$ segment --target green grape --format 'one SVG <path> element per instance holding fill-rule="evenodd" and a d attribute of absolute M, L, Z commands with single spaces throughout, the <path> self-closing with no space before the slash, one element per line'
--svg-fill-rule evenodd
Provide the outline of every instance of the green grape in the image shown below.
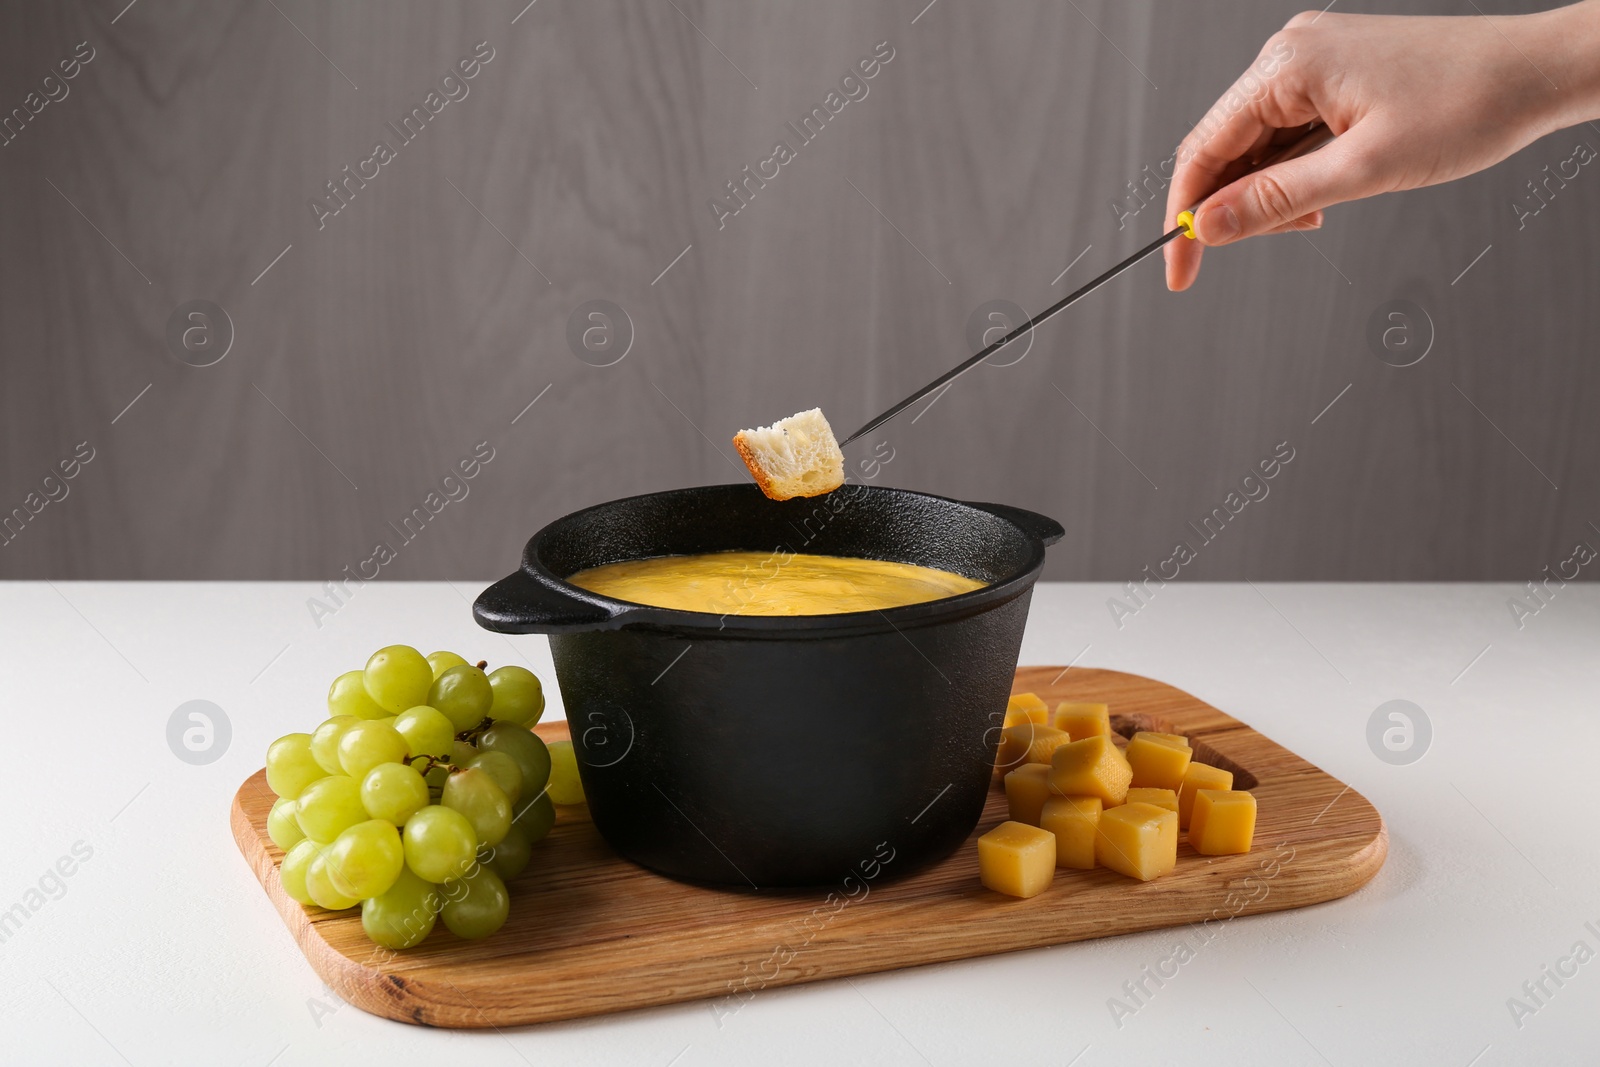
<path fill-rule="evenodd" d="M 438 883 L 459 876 L 471 868 L 479 842 L 472 824 L 458 811 L 438 805 L 429 805 L 411 817 L 405 825 L 402 839 L 406 865 L 424 881 Z"/>
<path fill-rule="evenodd" d="M 338 911 L 355 906 L 357 899 L 346 896 L 332 882 L 326 860 L 326 850 L 318 852 L 308 863 L 305 870 L 305 889 L 314 904 L 329 910 Z"/>
<path fill-rule="evenodd" d="M 497 669 L 487 676 L 493 692 L 492 716 L 529 727 L 537 723 L 545 708 L 545 700 L 540 681 L 534 673 L 521 666 L 509 665 Z"/>
<path fill-rule="evenodd" d="M 286 852 L 306 836 L 299 826 L 295 816 L 297 800 L 288 798 L 279 798 L 272 806 L 267 819 L 267 829 L 270 838 L 278 847 Z"/>
<path fill-rule="evenodd" d="M 449 767 L 438 765 L 431 768 L 424 777 L 429 790 L 442 790 L 449 773 Z"/>
<path fill-rule="evenodd" d="M 531 797 L 543 791 L 549 779 L 551 764 L 549 752 L 543 740 L 526 728 L 516 723 L 502 720 L 498 721 L 482 734 L 477 745 L 480 752 L 503 752 L 517 762 L 522 775 L 522 797 Z"/>
<path fill-rule="evenodd" d="M 437 680 L 443 672 L 451 667 L 467 665 L 468 661 L 456 653 L 447 651 L 437 651 L 428 655 L 426 659 L 432 671 L 433 680 Z"/>
<path fill-rule="evenodd" d="M 465 768 L 478 754 L 478 749 L 472 744 L 461 741 L 455 741 L 452 745 L 449 762 L 458 767 Z"/>
<path fill-rule="evenodd" d="M 404 854 L 399 832 L 393 823 L 379 819 L 372 819 L 347 829 L 322 852 L 330 881 L 336 890 L 356 900 L 361 900 L 380 895 L 393 885 L 404 865 Z"/>
<path fill-rule="evenodd" d="M 480 939 L 490 936 L 502 927 L 509 913 L 509 895 L 501 878 L 488 868 L 480 867 L 470 876 L 444 887 L 445 900 L 440 916 L 451 932 L 464 939 Z"/>
<path fill-rule="evenodd" d="M 504 792 L 485 771 L 473 767 L 452 772 L 446 782 L 442 792 L 441 805 L 459 812 L 471 823 L 479 843 L 491 846 L 498 844 L 509 830 L 511 821 L 511 805 Z"/>
<path fill-rule="evenodd" d="M 556 804 L 569 805 L 583 803 L 585 799 L 572 742 L 567 740 L 551 743 L 548 747 L 552 765 L 547 790 L 551 798 Z"/>
<path fill-rule="evenodd" d="M 328 774 L 344 774 L 338 758 L 338 744 L 347 728 L 360 720 L 352 715 L 338 715 L 325 721 L 312 733 L 310 747 L 313 759 Z"/>
<path fill-rule="evenodd" d="M 364 687 L 368 695 L 391 715 L 397 715 L 408 708 L 430 703 L 427 698 L 428 690 L 433 680 L 432 670 L 425 658 L 413 647 L 402 645 L 392 645 L 379 650 L 368 661 L 364 670 Z"/>
<path fill-rule="evenodd" d="M 353 670 L 342 674 L 335 679 L 330 688 L 327 701 L 330 712 L 334 717 L 347 715 L 360 719 L 379 719 L 390 713 L 376 703 L 367 692 L 364 683 L 364 670 Z"/>
<path fill-rule="evenodd" d="M 524 803 L 516 813 L 513 819 L 513 832 L 525 838 L 531 847 L 542 841 L 549 833 L 556 821 L 556 810 L 553 802 L 546 791 L 531 801 Z"/>
<path fill-rule="evenodd" d="M 382 720 L 369 720 L 355 723 L 345 731 L 339 743 L 339 758 L 344 772 L 360 781 L 372 768 L 385 763 L 403 763 L 410 754 L 406 739 L 392 726 Z"/>
<path fill-rule="evenodd" d="M 432 684 L 425 703 L 439 710 L 449 717 L 458 732 L 468 730 L 482 722 L 489 715 L 494 696 L 488 677 L 478 668 L 469 664 L 449 667 Z"/>
<path fill-rule="evenodd" d="M 362 803 L 360 782 L 348 776 L 326 776 L 312 783 L 298 800 L 296 807 L 296 819 L 305 835 L 312 840 L 324 844 L 330 843 L 347 828 L 370 818 Z"/>
<path fill-rule="evenodd" d="M 506 753 L 480 750 L 479 754 L 469 761 L 468 766 L 482 770 L 499 786 L 506 796 L 509 803 L 514 806 L 522 793 L 522 773 L 516 761 Z"/>
<path fill-rule="evenodd" d="M 369 939 L 381 947 L 393 950 L 410 948 L 422 942 L 434 927 L 437 915 L 443 901 L 436 886 L 422 879 L 410 870 L 403 868 L 394 885 L 382 895 L 362 901 L 362 925 Z"/>
<path fill-rule="evenodd" d="M 423 776 L 411 767 L 396 763 L 385 763 L 372 768 L 364 777 L 361 784 L 361 794 L 363 806 L 371 817 L 400 826 L 430 802 L 428 788 Z"/>
<path fill-rule="evenodd" d="M 311 735 L 297 732 L 288 734 L 276 740 L 270 745 L 266 755 L 267 782 L 275 794 L 281 797 L 296 798 L 312 782 L 325 776 L 326 772 L 315 762 L 310 749 Z"/>
<path fill-rule="evenodd" d="M 290 898 L 303 905 L 308 905 L 314 902 L 307 891 L 306 882 L 307 869 L 312 860 L 320 854 L 321 846 L 308 839 L 303 839 L 287 852 L 280 866 L 279 874 L 282 887 Z"/>
<path fill-rule="evenodd" d="M 531 859 L 531 845 L 526 837 L 514 827 L 497 845 L 480 847 L 478 854 L 479 862 L 485 865 L 506 881 L 512 880 L 525 870 Z"/>
<path fill-rule="evenodd" d="M 407 741 L 409 756 L 429 755 L 443 757 L 450 753 L 456 730 L 450 719 L 437 709 L 424 705 L 419 705 L 403 712 L 393 720 L 393 726 Z"/>

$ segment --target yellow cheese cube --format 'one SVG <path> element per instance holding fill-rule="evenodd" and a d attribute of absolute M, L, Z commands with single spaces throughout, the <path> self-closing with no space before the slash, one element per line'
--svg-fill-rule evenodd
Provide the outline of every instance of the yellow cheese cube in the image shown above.
<path fill-rule="evenodd" d="M 1171 789 L 1144 787 L 1133 787 L 1128 790 L 1124 803 L 1145 803 L 1165 808 L 1175 813 L 1178 813 L 1178 800 L 1176 791 Z"/>
<path fill-rule="evenodd" d="M 1004 713 L 1003 728 L 1029 724 L 1048 725 L 1047 721 L 1041 724 L 1027 709 L 1009 709 Z"/>
<path fill-rule="evenodd" d="M 1181 785 L 1192 757 L 1192 750 L 1186 745 L 1179 747 L 1153 738 L 1150 734 L 1140 732 L 1130 741 L 1126 750 L 1126 757 L 1133 773 L 1133 786 L 1177 790 Z"/>
<path fill-rule="evenodd" d="M 1197 790 L 1231 790 L 1233 783 L 1233 772 L 1197 762 L 1191 762 L 1185 772 L 1181 786 L 1178 791 L 1178 809 L 1180 826 L 1187 829 L 1190 825 Z"/>
<path fill-rule="evenodd" d="M 1056 708 L 1053 723 L 1056 728 L 1067 731 L 1075 742 L 1091 736 L 1111 734 L 1108 706 L 1102 703 L 1086 703 L 1060 702 Z"/>
<path fill-rule="evenodd" d="M 1003 724 L 1007 727 L 1030 722 L 1040 725 L 1050 725 L 1050 719 L 1048 707 L 1043 700 L 1033 693 L 1013 694 L 1009 699 Z"/>
<path fill-rule="evenodd" d="M 1051 783 L 1058 792 L 1067 796 L 1098 796 L 1109 806 L 1123 804 L 1132 776 L 1131 768 L 1120 750 L 1116 748 L 1108 735 L 1096 735 L 1061 745 L 1053 751 Z"/>
<path fill-rule="evenodd" d="M 1068 733 L 1049 726 L 1033 726 L 1033 740 L 1028 749 L 1027 762 L 1050 766 L 1056 749 L 1071 741 Z"/>
<path fill-rule="evenodd" d="M 1092 869 L 1095 865 L 1095 842 L 1096 830 L 1102 811 L 1102 799 L 1096 796 L 1084 797 L 1051 796 L 1044 803 L 1039 822 L 1040 827 L 1052 833 L 1056 840 L 1056 866 L 1080 869 Z"/>
<path fill-rule="evenodd" d="M 1055 749 L 1069 740 L 1067 733 L 1051 727 L 1026 723 L 1003 729 L 997 764 L 1003 773 L 1026 763 L 1048 764 Z"/>
<path fill-rule="evenodd" d="M 1252 843 L 1257 811 L 1256 798 L 1250 792 L 1229 790 L 1198 789 L 1196 793 L 1188 829 L 1188 840 L 1195 851 L 1203 855 L 1223 855 L 1249 853 Z"/>
<path fill-rule="evenodd" d="M 1136 731 L 1132 737 L 1137 738 L 1143 737 L 1158 742 L 1180 748 L 1190 747 L 1187 738 L 1182 735 L 1150 731 Z"/>
<path fill-rule="evenodd" d="M 1051 884 L 1056 866 L 1056 849 L 1054 836 L 1047 831 L 1015 821 L 1007 821 L 980 837 L 978 843 L 980 880 L 986 888 L 1011 896 L 1025 898 L 1037 895 Z"/>
<path fill-rule="evenodd" d="M 1011 820 L 1037 826 L 1041 825 L 1040 818 L 1041 810 L 1049 797 L 1056 795 L 1050 785 L 1051 766 L 1038 763 L 1026 763 L 1005 775 L 1004 783 Z"/>
<path fill-rule="evenodd" d="M 1148 881 L 1173 869 L 1175 865 L 1178 834 L 1178 815 L 1170 810 L 1143 803 L 1131 803 L 1105 810 L 1099 819 L 1096 831 L 1095 857 L 1098 864 L 1142 881 Z"/>
<path fill-rule="evenodd" d="M 996 770 L 999 775 L 1003 775 L 1027 762 L 1027 754 L 1032 742 L 1032 733 L 1036 726 L 1031 723 L 1025 722 L 1011 726 L 1007 726 L 1002 729 L 996 760 Z"/>

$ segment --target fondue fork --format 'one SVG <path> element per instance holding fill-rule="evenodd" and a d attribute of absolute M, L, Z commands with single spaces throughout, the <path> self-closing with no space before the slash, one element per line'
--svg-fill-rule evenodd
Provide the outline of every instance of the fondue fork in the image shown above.
<path fill-rule="evenodd" d="M 1009 332 L 1004 336 L 878 415 L 839 443 L 842 448 L 888 422 L 910 406 L 974 368 L 989 356 L 1135 265 L 1181 235 L 1195 239 L 1193 209 L 1180 212 L 1177 217 L 1179 225 Z M 1264 159 L 1250 168 L 1249 173 L 1308 154 L 1332 141 L 1335 136 L 1328 127 L 1319 122 L 1312 124 L 1310 131 L 1284 149 Z"/>

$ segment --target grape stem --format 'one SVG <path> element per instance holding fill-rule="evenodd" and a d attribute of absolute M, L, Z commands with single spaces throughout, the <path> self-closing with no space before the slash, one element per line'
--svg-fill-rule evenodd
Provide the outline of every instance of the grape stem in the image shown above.
<path fill-rule="evenodd" d="M 421 775 L 425 776 L 435 768 L 443 768 L 452 773 L 456 772 L 462 769 L 445 758 L 428 755 L 413 756 L 407 761 L 407 765 L 418 771 Z M 421 761 L 420 767 L 417 761 Z"/>
<path fill-rule="evenodd" d="M 491 716 L 486 716 L 475 726 L 460 732 L 456 736 L 457 740 L 475 745 L 484 733 L 494 724 L 495 720 Z"/>
<path fill-rule="evenodd" d="M 488 664 L 488 660 L 481 660 L 477 662 L 476 667 L 480 670 L 487 670 Z"/>

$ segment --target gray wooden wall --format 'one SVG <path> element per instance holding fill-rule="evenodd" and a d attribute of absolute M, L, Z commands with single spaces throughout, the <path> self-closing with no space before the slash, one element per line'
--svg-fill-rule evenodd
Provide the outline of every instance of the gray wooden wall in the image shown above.
<path fill-rule="evenodd" d="M 969 317 L 993 298 L 1036 310 L 1159 233 L 1159 204 L 1119 222 L 1111 202 L 1174 144 L 1297 6 L 1260 0 L 1212 4 L 1123 0 L 729 2 L 725 0 L 382 2 L 108 0 L 60 5 L 10 1 L 0 16 L 0 113 L 36 105 L 0 149 L 0 513 L 37 509 L 0 546 L 0 576 L 68 578 L 328 578 L 393 545 L 385 577 L 486 579 L 512 569 L 525 536 L 563 512 L 615 496 L 740 477 L 727 440 L 736 429 L 820 404 L 842 434 L 969 352 Z M 1213 252 L 1196 290 L 1169 295 L 1152 260 L 1041 330 L 1024 360 L 973 372 L 927 409 L 888 427 L 881 483 L 1028 506 L 1061 518 L 1070 533 L 1051 554 L 1050 578 L 1128 579 L 1168 558 L 1180 539 L 1201 547 L 1183 576 L 1210 579 L 1530 579 L 1599 534 L 1594 307 L 1600 287 L 1600 166 L 1589 165 L 1521 226 L 1511 201 L 1600 128 L 1549 136 L 1490 172 L 1447 186 L 1333 210 L 1325 230 Z M 1434 334 L 1425 359 L 1403 369 L 1381 362 L 1367 341 L 1369 319 L 1395 298 L 1421 306 Z M 1284 441 L 1295 456 L 1210 544 L 1191 529 Z M 809 144 L 788 131 L 883 41 L 894 54 Z M 737 215 L 719 220 L 708 202 L 784 138 L 797 152 Z M 580 360 L 567 340 L 574 309 L 597 299 L 624 310 L 609 343 Z M 168 318 L 196 298 L 224 308 L 234 336 L 221 362 L 195 367 L 227 340 L 223 323 L 192 319 L 188 363 L 171 354 Z M 347 166 L 377 171 L 335 215 L 309 206 Z M 432 91 L 443 103 L 409 144 L 390 130 Z M 493 53 L 470 80 L 442 81 L 481 41 Z M 1389 8 L 1470 16 L 1472 6 L 1442 1 Z M 408 543 L 395 530 L 418 507 L 428 520 Z M 81 41 L 94 57 L 59 78 Z M 381 138 L 395 158 L 366 165 Z"/>

